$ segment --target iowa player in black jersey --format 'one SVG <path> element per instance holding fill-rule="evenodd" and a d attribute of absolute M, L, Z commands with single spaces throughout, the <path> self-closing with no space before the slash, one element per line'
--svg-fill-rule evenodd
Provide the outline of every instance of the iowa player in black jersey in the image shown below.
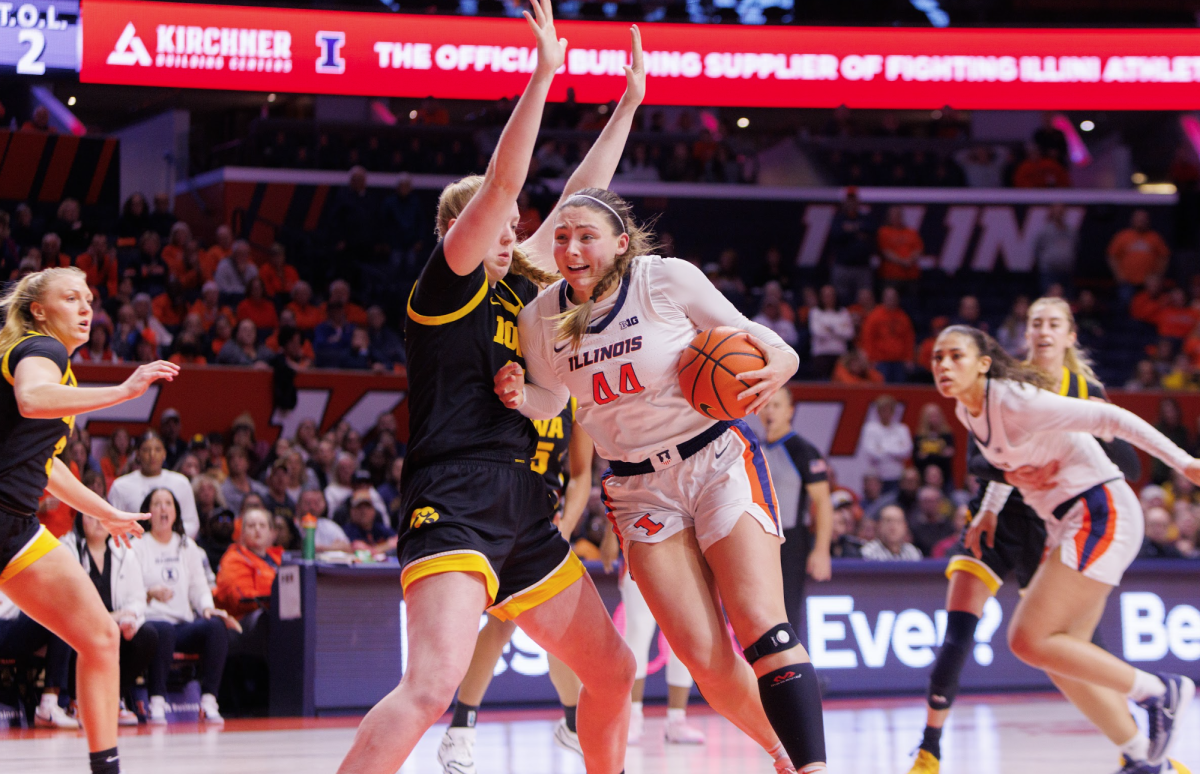
<path fill-rule="evenodd" d="M 556 503 L 555 520 L 563 537 L 569 540 L 585 509 L 591 490 L 594 449 L 591 437 L 573 420 L 577 403 L 573 398 L 557 418 L 533 422 L 539 438 L 531 469 L 543 476 Z M 453 717 L 439 747 L 438 758 L 445 774 L 471 774 L 475 769 L 473 753 L 477 712 L 491 682 L 497 663 L 515 631 L 516 623 L 489 616 L 479 635 L 468 671 L 459 688 Z M 564 710 L 564 716 L 555 727 L 554 736 L 556 743 L 565 749 L 580 752 L 576 721 L 576 707 L 581 686 L 579 679 L 558 659 L 551 655 L 548 659 L 550 677 Z"/>
<path fill-rule="evenodd" d="M 974 646 L 974 633 L 988 597 L 994 596 L 1010 572 L 1022 590 L 1029 584 L 1042 559 L 1046 538 L 1045 523 L 1023 500 L 1018 490 L 1012 489 L 1000 512 L 996 531 L 989 543 L 970 547 L 962 540 L 950 551 L 946 574 L 949 580 L 946 605 L 948 617 L 944 641 L 933 666 L 929 685 L 927 727 L 910 774 L 937 774 L 940 764 L 940 734 L 958 690 L 960 675 Z M 1026 342 L 1029 352 L 1026 361 L 1055 376 L 1060 395 L 1082 399 L 1107 400 L 1104 390 L 1077 342 L 1075 322 L 1069 306 L 1059 298 L 1040 298 L 1031 305 L 1027 316 Z M 1029 483 L 1036 489 L 1049 484 L 1056 471 L 1052 467 L 1041 469 L 1025 468 L 1006 474 L 987 463 L 972 440 L 968 453 L 969 471 L 989 487 Z M 1140 461 L 1133 447 L 1120 439 L 1102 443 L 1109 457 L 1118 465 L 1128 481 L 1140 479 Z M 979 514 L 984 498 L 983 491 L 968 505 L 972 517 Z M 1047 673 L 1068 697 L 1073 685 Z"/>
<path fill-rule="evenodd" d="M 119 774 L 119 760 L 116 748 L 119 702 L 119 630 L 81 564 L 39 523 L 35 515 L 43 489 L 75 509 L 97 518 L 118 541 L 143 532 L 136 522 L 145 515 L 120 512 L 76 479 L 59 457 L 74 426 L 75 415 L 119 404 L 140 396 L 156 379 L 174 379 L 179 367 L 162 361 L 140 366 L 126 382 L 114 387 L 77 389 L 69 355 L 88 341 L 92 317 L 91 298 L 84 273 L 76 268 L 55 268 L 25 276 L 0 299 L 6 320 L 0 334 L 0 528 L 0 589 L 24 612 L 61 638 L 78 653 L 77 693 L 94 774 Z"/>
<path fill-rule="evenodd" d="M 564 60 L 566 42 L 557 38 L 549 0 L 536 0 L 526 18 L 537 40 L 537 66 L 495 149 L 486 174 L 448 185 L 439 199 L 437 228 L 439 240 L 409 299 L 407 324 L 410 436 L 402 484 L 403 506 L 399 552 L 408 624 L 408 668 L 399 685 L 367 714 L 340 769 L 343 774 L 394 774 L 423 734 L 447 709 L 469 666 L 484 609 L 500 620 L 514 620 L 535 641 L 570 667 L 583 683 L 578 702 L 578 738 L 589 774 L 617 774 L 623 768 L 634 661 L 585 571 L 552 522 L 552 503 L 544 481 L 532 468 L 538 440 L 533 424 L 515 410 L 506 408 L 494 392 L 494 374 L 509 361 L 524 363 L 517 331 L 517 314 L 553 276 L 533 263 L 552 268 L 553 217 L 523 246 L 516 243 L 517 197 L 525 181 L 551 79 Z M 564 196 L 588 186 L 607 186 L 618 164 L 635 111 L 644 94 L 644 71 L 635 27 L 633 66 L 627 69 L 627 90 L 603 132 L 567 184 Z"/>

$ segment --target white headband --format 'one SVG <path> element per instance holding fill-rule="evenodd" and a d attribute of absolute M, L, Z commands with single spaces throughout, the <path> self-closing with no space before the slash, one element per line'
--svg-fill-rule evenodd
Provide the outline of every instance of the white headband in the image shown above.
<path fill-rule="evenodd" d="M 620 225 L 622 230 L 622 234 L 627 234 L 624 220 L 612 206 L 600 199 L 592 196 L 580 193 L 577 193 L 570 196 L 564 206 L 569 206 L 571 200 L 577 198 L 582 198 L 590 200 L 599 204 L 612 213 L 617 221 Z"/>

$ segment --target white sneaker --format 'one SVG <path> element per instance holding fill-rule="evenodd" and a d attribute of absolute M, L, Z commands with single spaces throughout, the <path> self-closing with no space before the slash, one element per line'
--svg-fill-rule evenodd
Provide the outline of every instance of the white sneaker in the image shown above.
<path fill-rule="evenodd" d="M 634 706 L 631 710 L 627 742 L 630 745 L 638 745 L 644 732 L 644 715 L 643 711 L 640 707 Z"/>
<path fill-rule="evenodd" d="M 224 725 L 224 719 L 220 714 L 216 697 L 211 694 L 203 694 L 201 698 L 200 707 L 200 720 L 211 724 Z"/>
<path fill-rule="evenodd" d="M 445 732 L 437 753 L 437 758 L 442 767 L 444 774 L 475 774 L 476 770 L 473 753 L 476 737 L 475 728 L 451 727 Z"/>
<path fill-rule="evenodd" d="M 684 720 L 676 721 L 668 721 L 665 728 L 665 736 L 666 742 L 674 744 L 704 744 L 706 740 L 705 734 Z"/>
<path fill-rule="evenodd" d="M 148 715 L 148 723 L 152 725 L 167 725 L 165 698 L 161 696 L 151 696 L 149 700 Z"/>
<path fill-rule="evenodd" d="M 76 729 L 80 727 L 78 721 L 66 713 L 57 703 L 51 704 L 42 702 L 35 711 L 35 728 Z"/>
<path fill-rule="evenodd" d="M 570 730 L 567 726 L 565 718 L 561 718 L 556 725 L 554 731 L 554 740 L 557 745 L 562 748 L 583 756 L 577 733 Z"/>

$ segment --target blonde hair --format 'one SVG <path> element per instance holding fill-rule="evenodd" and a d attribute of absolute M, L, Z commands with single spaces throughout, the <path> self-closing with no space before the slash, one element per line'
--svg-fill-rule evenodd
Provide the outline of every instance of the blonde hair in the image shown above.
<path fill-rule="evenodd" d="M 1102 382 L 1093 370 L 1092 362 L 1086 351 L 1081 348 L 1077 341 L 1073 344 L 1067 347 L 1064 356 L 1064 365 L 1071 372 L 1082 376 L 1087 380 L 1103 387 Z M 1070 331 L 1077 334 L 1078 331 L 1073 313 L 1069 305 L 1064 299 L 1056 297 L 1040 297 L 1030 304 L 1026 320 L 1030 320 L 1039 307 L 1052 307 L 1062 312 L 1068 323 Z M 1025 362 L 1032 364 L 1032 350 L 1025 357 Z M 1057 379 L 1059 375 L 1051 374 L 1052 378 Z"/>
<path fill-rule="evenodd" d="M 449 229 L 451 220 L 458 217 L 481 188 L 485 178 L 479 175 L 471 175 L 445 186 L 439 196 L 435 226 L 435 231 L 439 240 L 444 239 Z M 561 278 L 558 274 L 544 271 L 532 263 L 521 246 L 517 246 L 513 251 L 510 273 L 524 277 L 540 285 L 545 286 Z"/>
<path fill-rule="evenodd" d="M 57 280 L 67 278 L 76 277 L 86 283 L 86 274 L 77 267 L 59 267 L 46 269 L 26 275 L 10 287 L 0 300 L 0 309 L 5 315 L 4 325 L 0 332 L 0 355 L 11 349 L 26 334 L 37 331 L 31 310 L 32 303 L 42 301 L 51 285 Z"/>
<path fill-rule="evenodd" d="M 578 306 L 552 318 L 557 321 L 555 331 L 557 341 L 567 339 L 575 350 L 579 347 L 587 330 L 595 303 L 614 284 L 627 274 L 634 257 L 652 253 L 656 248 L 653 232 L 648 226 L 640 226 L 633 219 L 631 205 L 621 197 L 605 189 L 585 188 L 572 195 L 559 208 L 583 207 L 601 214 L 614 226 L 614 233 L 628 235 L 629 243 L 625 251 L 615 257 L 615 261 L 595 285 L 588 300 Z"/>

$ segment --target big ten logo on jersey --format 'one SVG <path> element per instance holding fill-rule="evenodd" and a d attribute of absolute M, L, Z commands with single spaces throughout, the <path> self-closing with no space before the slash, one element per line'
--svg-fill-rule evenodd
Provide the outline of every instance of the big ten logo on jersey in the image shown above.
<path fill-rule="evenodd" d="M 433 507 L 423 507 L 415 510 L 412 514 L 410 521 L 410 529 L 417 529 L 426 524 L 436 522 L 441 518 L 438 513 Z"/>
<path fill-rule="evenodd" d="M 518 328 L 515 321 L 506 319 L 500 315 L 496 315 L 496 332 L 493 341 L 497 344 L 501 345 L 515 352 L 518 357 L 523 357 L 520 345 Z"/>
<path fill-rule="evenodd" d="M 619 329 L 624 330 L 630 327 L 637 325 L 639 322 L 637 315 L 630 318 L 619 322 Z"/>
<path fill-rule="evenodd" d="M 540 420 L 534 420 L 533 423 L 541 439 L 538 443 L 536 452 L 531 462 L 531 467 L 534 472 L 544 474 L 548 469 L 551 455 L 555 447 L 555 441 L 565 439 L 564 419 L 561 415 L 550 419 Z"/>

